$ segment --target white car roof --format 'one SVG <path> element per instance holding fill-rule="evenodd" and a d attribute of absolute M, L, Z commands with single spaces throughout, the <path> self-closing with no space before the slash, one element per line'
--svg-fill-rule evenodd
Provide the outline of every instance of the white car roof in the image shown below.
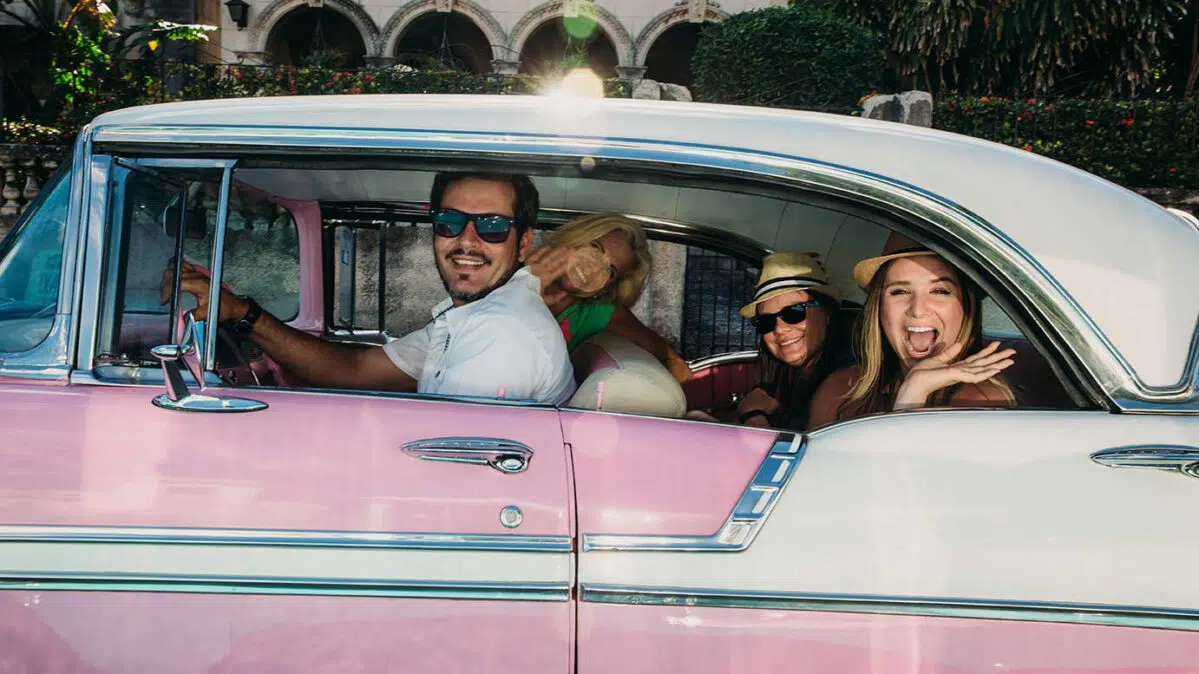
<path fill-rule="evenodd" d="M 93 121 L 94 127 L 133 126 L 240 126 L 422 130 L 570 136 L 704 145 L 813 160 L 875 174 L 925 190 L 976 213 L 1034 257 L 1080 305 L 1124 357 L 1144 384 L 1153 387 L 1176 385 L 1185 371 L 1199 312 L 1199 233 L 1193 225 L 1139 195 L 1082 171 L 1022 150 L 945 132 L 839 115 L 707 104 L 618 100 L 567 100 L 536 96 L 360 95 L 216 100 L 138 107 L 105 114 Z"/>

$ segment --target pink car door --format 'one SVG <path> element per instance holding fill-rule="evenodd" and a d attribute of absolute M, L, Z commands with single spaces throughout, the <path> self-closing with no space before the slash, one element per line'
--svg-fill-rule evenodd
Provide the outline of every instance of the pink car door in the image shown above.
<path fill-rule="evenodd" d="M 26 672 L 570 672 L 573 666 L 572 515 L 568 463 L 556 409 L 523 404 L 297 390 L 243 390 L 240 394 L 266 406 L 243 413 L 167 409 L 151 403 L 163 390 L 161 369 L 127 354 L 121 363 L 112 354 L 73 374 L 69 387 L 7 378 L 0 389 L 0 417 L 6 421 L 0 456 L 0 570 L 0 661 Z M 115 303 L 135 295 L 132 271 L 122 282 L 110 252 L 130 245 L 131 223 L 173 188 L 184 193 L 202 171 L 225 172 L 220 204 L 228 201 L 228 165 L 218 162 L 133 163 L 95 157 L 86 250 L 88 257 L 82 314 L 105 324 Z M 81 325 L 81 359 L 113 332 Z M 204 393 L 218 400 L 229 390 L 213 386 Z M 125 263 L 162 265 L 161 259 Z"/>

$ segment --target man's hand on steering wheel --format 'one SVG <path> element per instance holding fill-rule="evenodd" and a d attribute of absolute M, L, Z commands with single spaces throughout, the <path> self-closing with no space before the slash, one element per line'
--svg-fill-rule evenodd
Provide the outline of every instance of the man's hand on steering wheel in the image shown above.
<path fill-rule="evenodd" d="M 210 287 L 211 281 L 208 275 L 197 266 L 189 262 L 183 261 L 180 290 L 196 297 L 197 306 L 193 313 L 196 320 L 203 320 L 207 318 Z M 230 322 L 240 320 L 249 311 L 249 305 L 227 289 L 222 288 L 220 302 L 220 311 L 219 322 Z M 174 278 L 174 266 L 172 262 L 163 272 L 160 288 L 160 300 L 163 305 L 170 301 Z"/>

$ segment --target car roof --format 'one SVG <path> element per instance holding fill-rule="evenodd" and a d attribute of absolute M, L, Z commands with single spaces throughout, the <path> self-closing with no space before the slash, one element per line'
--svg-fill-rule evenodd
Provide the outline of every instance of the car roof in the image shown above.
<path fill-rule="evenodd" d="M 96 128 L 127 126 L 269 127 L 476 132 L 638 141 L 713 147 L 791 157 L 866 172 L 928 191 L 981 217 L 1035 258 L 1080 305 L 1128 362 L 1145 386 L 1176 385 L 1185 370 L 1199 311 L 1199 234 L 1191 224 L 1135 193 L 1077 169 L 1019 149 L 946 132 L 849 116 L 764 108 L 673 102 L 567 99 L 542 96 L 357 95 L 214 100 L 144 106 L 107 113 L 93 120 Z"/>

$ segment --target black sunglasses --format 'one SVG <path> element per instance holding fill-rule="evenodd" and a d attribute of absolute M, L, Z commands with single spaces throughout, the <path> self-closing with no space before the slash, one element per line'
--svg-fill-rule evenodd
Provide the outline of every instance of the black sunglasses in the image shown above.
<path fill-rule="evenodd" d="M 495 244 L 502 243 L 507 240 L 511 229 L 515 226 L 515 219 L 508 216 L 496 214 L 472 214 L 452 209 L 436 209 L 431 214 L 434 231 L 436 235 L 449 238 L 455 238 L 460 237 L 470 222 L 474 222 L 476 231 L 479 238 L 486 242 Z"/>
<path fill-rule="evenodd" d="M 807 316 L 807 308 L 820 306 L 820 302 L 816 300 L 810 300 L 804 302 L 788 306 L 775 313 L 758 314 L 751 320 L 758 334 L 763 335 L 770 333 L 775 329 L 777 319 L 781 318 L 787 324 L 795 325 L 803 322 Z"/>

